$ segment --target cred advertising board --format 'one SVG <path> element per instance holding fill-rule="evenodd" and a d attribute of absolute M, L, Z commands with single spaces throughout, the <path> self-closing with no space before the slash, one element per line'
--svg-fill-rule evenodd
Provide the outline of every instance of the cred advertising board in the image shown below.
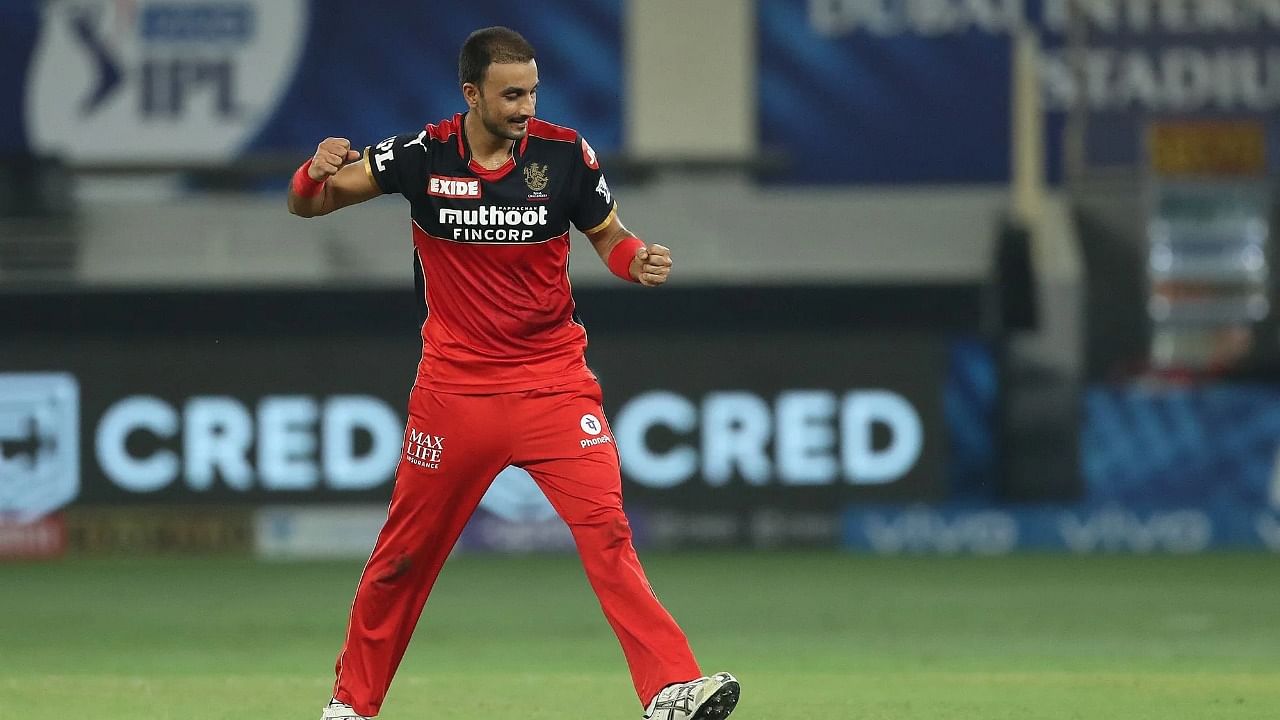
<path fill-rule="evenodd" d="M 386 502 L 396 464 L 411 450 L 418 462 L 431 462 L 432 438 L 405 439 L 405 407 L 420 347 L 410 322 L 398 333 L 145 333 L 134 337 L 34 335 L 0 348 L 0 512 L 35 518 L 69 505 L 162 504 L 256 504 Z M 930 501 L 942 497 L 946 441 L 941 402 L 948 354 L 943 339 L 922 333 L 894 334 L 825 330 L 626 333 L 593 329 L 589 360 L 605 388 L 605 408 L 619 449 L 629 503 L 650 507 L 748 509 L 759 508 L 832 509 L 848 501 Z M 523 471 L 506 470 L 485 501 L 485 510 L 514 521 L 549 518 L 551 510 Z M 583 429 L 592 442 L 603 442 L 599 427 Z"/>

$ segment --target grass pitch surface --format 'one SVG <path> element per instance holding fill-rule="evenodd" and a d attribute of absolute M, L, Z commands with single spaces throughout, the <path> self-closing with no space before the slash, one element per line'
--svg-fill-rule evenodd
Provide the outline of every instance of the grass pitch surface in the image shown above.
<path fill-rule="evenodd" d="M 688 633 L 706 671 L 729 669 L 743 681 L 743 698 L 734 719 L 1002 720 L 1111 718 L 1164 720 L 1280 717 L 1280 558 L 1257 555 L 1171 557 L 866 558 L 832 553 L 645 555 L 651 581 Z M 315 719 L 325 701 L 360 563 L 267 564 L 238 558 L 87 560 L 0 566 L 0 709 L 25 720 Z M 637 719 L 639 711 L 620 652 L 573 556 L 462 557 L 447 565 L 380 717 L 388 719 Z"/>

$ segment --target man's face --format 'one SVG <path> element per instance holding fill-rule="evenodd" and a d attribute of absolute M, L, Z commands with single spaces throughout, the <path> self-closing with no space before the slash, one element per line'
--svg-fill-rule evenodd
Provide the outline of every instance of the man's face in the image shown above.
<path fill-rule="evenodd" d="M 489 65 L 477 94 L 477 111 L 486 129 L 494 135 L 514 141 L 521 140 L 527 133 L 527 123 L 535 114 L 538 77 L 536 62 L 532 60 L 524 63 L 494 63 Z"/>

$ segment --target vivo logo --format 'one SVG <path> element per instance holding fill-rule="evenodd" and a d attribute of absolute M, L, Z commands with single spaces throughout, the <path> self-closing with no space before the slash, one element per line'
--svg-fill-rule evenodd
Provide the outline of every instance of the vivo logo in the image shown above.
<path fill-rule="evenodd" d="M 1212 539 L 1213 529 L 1212 522 L 1205 513 L 1197 510 L 1180 510 L 1150 513 L 1146 519 L 1131 511 L 1114 506 L 1078 517 L 1072 513 L 1064 513 L 1057 523 L 1062 539 L 1071 551 L 1081 553 L 1122 551 L 1144 553 L 1159 551 L 1174 553 L 1195 553 L 1207 549 Z"/>
<path fill-rule="evenodd" d="M 982 555 L 1001 555 L 1009 553 L 1017 546 L 1019 535 L 1017 521 L 1007 513 L 992 511 L 970 512 L 951 518 L 924 507 L 911 509 L 897 514 L 871 514 L 861 525 L 872 548 L 882 554 L 923 553 L 954 554 L 964 552 Z"/>

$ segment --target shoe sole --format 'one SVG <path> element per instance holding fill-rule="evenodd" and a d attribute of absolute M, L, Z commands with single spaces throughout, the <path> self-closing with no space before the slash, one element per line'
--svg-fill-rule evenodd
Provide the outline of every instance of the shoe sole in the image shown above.
<path fill-rule="evenodd" d="M 719 689 L 694 713 L 691 720 L 722 720 L 728 717 L 735 708 L 740 696 L 740 684 L 735 680 L 729 680 Z"/>

